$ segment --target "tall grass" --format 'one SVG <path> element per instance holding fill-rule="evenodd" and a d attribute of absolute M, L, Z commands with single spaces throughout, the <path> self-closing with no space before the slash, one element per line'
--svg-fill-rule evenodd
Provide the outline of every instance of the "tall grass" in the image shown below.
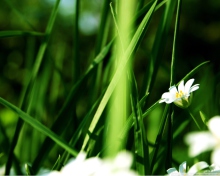
<path fill-rule="evenodd" d="M 84 58 L 79 27 L 81 1 L 75 0 L 74 17 L 74 28 L 69 35 L 73 44 L 68 51 L 71 51 L 70 57 L 65 55 L 69 44 L 59 38 L 57 31 L 60 18 L 58 12 L 61 0 L 56 0 L 47 23 L 43 32 L 32 24 L 13 2 L 5 0 L 5 4 L 22 22 L 29 26 L 29 30 L 6 30 L 0 31 L 0 40 L 9 40 L 13 38 L 26 41 L 25 46 L 24 66 L 28 74 L 23 75 L 18 101 L 10 102 L 6 97 L 0 97 L 0 102 L 3 106 L 0 111 L 8 113 L 1 113 L 0 127 L 2 152 L 0 151 L 1 164 L 6 166 L 5 174 L 9 175 L 13 167 L 16 174 L 25 174 L 22 169 L 26 163 L 28 174 L 37 174 L 43 168 L 55 169 L 60 170 L 62 166 L 66 164 L 69 158 L 77 156 L 80 151 L 86 151 L 87 157 L 98 156 L 103 157 L 114 156 L 121 150 L 129 150 L 134 156 L 134 162 L 133 167 L 140 175 L 165 174 L 167 169 L 182 162 L 179 158 L 193 163 L 193 159 L 178 152 L 182 150 L 186 153 L 187 147 L 182 144 L 181 140 L 186 131 L 197 128 L 196 124 L 191 120 L 191 115 L 199 125 L 205 128 L 202 119 L 212 114 L 207 108 L 206 97 L 201 98 L 206 91 L 211 92 L 218 83 L 217 77 L 210 88 L 203 86 L 211 73 L 209 61 L 194 64 L 187 70 L 182 70 L 179 60 L 181 58 L 178 54 L 180 40 L 179 40 L 181 20 L 181 0 L 152 0 L 148 2 L 142 0 L 138 1 L 126 0 L 115 1 L 103 0 L 99 29 L 95 37 L 95 44 L 89 50 L 88 58 Z M 186 111 L 178 108 L 171 104 L 164 105 L 158 103 L 163 92 L 166 92 L 169 86 L 178 85 L 182 79 L 186 81 L 191 78 L 196 78 L 196 82 L 201 85 L 201 90 L 196 92 L 191 108 L 190 114 Z M 135 67 L 138 62 L 146 66 L 140 77 Z M 13 129 L 7 129 L 7 118 L 12 118 Z M 163 80 L 164 76 L 168 80 L 166 88 Z M 164 55 L 164 51 L 171 53 L 168 58 Z M 144 53 L 144 58 L 140 59 L 140 52 Z M 201 71 L 206 72 L 208 76 L 204 77 Z M 172 43 L 170 46 L 165 43 Z"/>

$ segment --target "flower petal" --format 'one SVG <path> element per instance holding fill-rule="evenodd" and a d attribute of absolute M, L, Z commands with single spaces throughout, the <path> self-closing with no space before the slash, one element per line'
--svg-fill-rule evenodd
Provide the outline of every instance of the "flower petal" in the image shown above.
<path fill-rule="evenodd" d="M 178 92 L 176 87 L 175 86 L 171 86 L 169 89 L 169 91 L 170 93 L 175 95 L 177 92 Z"/>
<path fill-rule="evenodd" d="M 173 86 L 169 88 L 169 91 L 171 95 L 169 95 L 173 98 L 171 98 L 174 102 L 176 99 L 176 93 L 178 93 L 177 88 L 174 86 Z"/>
<path fill-rule="evenodd" d="M 216 165 L 217 164 L 213 164 L 209 167 L 212 173 L 213 172 L 220 172 L 220 166 Z"/>
<path fill-rule="evenodd" d="M 208 125 L 209 129 L 214 136 L 220 140 L 220 129 L 219 131 L 220 125 L 220 116 L 215 116 L 209 120 Z"/>
<path fill-rule="evenodd" d="M 189 133 L 185 138 L 185 142 L 189 145 L 189 154 L 192 158 L 193 157 L 205 151 L 212 150 L 217 143 L 217 141 L 215 137 L 209 132 L 191 132 L 193 133 Z"/>
<path fill-rule="evenodd" d="M 199 84 L 196 84 L 190 88 L 189 93 L 190 93 L 198 89 L 199 89 Z"/>
<path fill-rule="evenodd" d="M 179 174 L 179 173 L 175 168 L 171 168 L 167 170 L 168 175 L 171 176 L 178 176 Z"/>
<path fill-rule="evenodd" d="M 121 151 L 115 158 L 113 163 L 115 167 L 120 168 L 124 168 L 126 169 L 131 167 L 133 161 L 133 157 L 132 157 L 131 153 L 129 153 L 125 151 Z"/>
<path fill-rule="evenodd" d="M 201 161 L 203 162 L 199 162 L 195 164 L 191 167 L 187 173 L 187 174 L 191 174 L 189 175 L 194 174 L 197 172 L 201 170 L 209 167 L 209 165 L 205 162 Z"/>
<path fill-rule="evenodd" d="M 186 161 L 182 163 L 179 167 L 179 173 L 183 174 L 186 173 Z"/>
<path fill-rule="evenodd" d="M 190 93 L 190 89 L 194 81 L 194 79 L 191 79 L 187 81 L 185 85 L 185 91 L 184 89 L 185 93 Z"/>
<path fill-rule="evenodd" d="M 213 164 L 218 165 L 220 164 L 220 148 L 216 148 L 212 153 L 211 158 L 211 162 L 212 160 Z M 220 170 L 219 169 L 219 171 L 220 171 Z"/>
<path fill-rule="evenodd" d="M 183 91 L 184 93 L 184 80 L 182 80 L 178 86 L 178 92 Z"/>
<path fill-rule="evenodd" d="M 164 102 L 168 103 L 168 104 L 173 102 L 174 100 L 172 94 L 169 93 L 171 92 L 167 92 L 163 94 L 162 97 L 162 99 L 158 102 L 160 103 Z"/>

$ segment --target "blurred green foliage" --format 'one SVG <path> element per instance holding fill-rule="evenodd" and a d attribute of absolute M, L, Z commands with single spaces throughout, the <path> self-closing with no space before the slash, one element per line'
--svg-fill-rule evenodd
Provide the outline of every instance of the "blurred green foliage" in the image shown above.
<path fill-rule="evenodd" d="M 196 0 L 192 1 L 188 0 L 183 0 L 181 9 L 179 37 L 176 54 L 176 78 L 177 82 L 183 78 L 186 74 L 196 66 L 201 63 L 209 60 L 210 64 L 202 68 L 195 76 L 195 83 L 200 84 L 200 88 L 195 94 L 191 108 L 197 118 L 200 118 L 199 111 L 202 110 L 206 116 L 210 118 L 215 115 L 220 114 L 220 64 L 219 60 L 220 54 L 219 50 L 220 42 L 220 2 L 215 0 L 203 1 Z M 62 4 L 62 0 L 60 7 L 51 36 L 49 44 L 44 57 L 46 58 L 40 68 L 34 88 L 35 93 L 28 113 L 40 121 L 47 126 L 51 127 L 71 88 L 74 82 L 74 65 L 73 61 L 74 51 L 74 39 L 73 35 L 74 27 L 74 2 L 66 2 L 67 5 Z M 44 36 L 20 35 L 16 36 L 6 37 L 0 37 L 0 96 L 15 105 L 20 106 L 23 90 L 30 76 L 32 69 L 38 50 Z M 51 0 L 46 1 L 31 0 L 33 1 L 24 0 L 20 1 L 12 0 L 4 0 L 0 2 L 0 32 L 7 31 L 32 31 L 44 33 L 55 2 Z M 79 64 L 77 66 L 82 76 L 96 54 L 95 50 L 101 17 L 101 13 L 103 0 L 81 0 L 79 14 L 79 39 L 78 44 L 79 52 L 78 57 Z M 149 29 L 135 56 L 133 67 L 139 92 L 141 92 L 145 72 L 150 62 L 152 47 L 163 9 L 162 6 L 154 15 L 149 27 Z M 162 44 L 166 46 L 163 53 L 161 53 L 162 60 L 151 92 L 146 106 L 148 107 L 160 98 L 162 93 L 167 91 L 169 86 L 170 72 L 170 65 L 172 52 L 173 36 L 175 18 L 173 18 L 167 41 Z M 16 151 L 17 156 L 21 162 L 32 162 L 38 153 L 39 148 L 45 136 L 32 129 L 29 125 L 25 124 L 22 131 Z M 0 164 L 4 164 L 7 159 L 8 149 L 13 136 L 18 117 L 2 106 L 0 106 Z M 68 128 L 67 134 L 71 135 L 81 120 L 86 114 L 98 96 L 92 98 L 94 82 L 92 78 L 85 83 L 78 96 L 75 102 L 75 111 L 78 122 L 73 124 L 73 128 Z M 157 135 L 164 105 L 159 105 L 149 116 L 145 121 L 147 129 L 148 140 L 153 143 Z M 191 123 L 183 130 L 183 133 L 175 139 L 173 157 L 177 163 L 188 160 L 187 153 L 187 148 L 182 141 L 184 134 L 191 130 L 197 130 Z M 177 129 L 189 116 L 186 112 L 175 107 L 175 116 L 174 125 Z M 62 149 L 56 146 L 50 154 L 45 166 L 51 168 L 59 154 L 62 153 Z M 109 26 L 106 38 L 109 42 L 115 32 L 110 28 L 114 25 L 112 17 L 109 12 L 107 20 Z M 80 151 L 82 141 L 75 147 Z M 106 69 L 106 59 L 102 69 Z M 101 90 L 94 93 L 100 95 Z M 143 1 L 145 6 L 149 1 Z M 104 86 L 100 84 L 100 89 Z"/>

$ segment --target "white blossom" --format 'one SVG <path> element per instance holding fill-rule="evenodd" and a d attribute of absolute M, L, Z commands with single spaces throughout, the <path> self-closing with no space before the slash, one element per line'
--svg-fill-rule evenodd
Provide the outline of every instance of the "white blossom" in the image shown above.
<path fill-rule="evenodd" d="M 136 172 L 130 169 L 132 162 L 133 159 L 131 154 L 127 152 L 123 151 L 118 154 L 114 159 L 102 159 L 98 157 L 94 157 L 86 159 L 86 154 L 84 153 L 79 153 L 78 156 L 61 169 L 61 171 L 53 171 L 47 176 L 66 176 L 64 175 L 73 176 L 136 176 L 137 174 Z"/>
<path fill-rule="evenodd" d="M 215 116 L 208 121 L 208 125 L 209 131 L 199 132 L 194 132 L 190 133 L 186 136 L 185 141 L 189 146 L 189 155 L 192 157 L 196 156 L 201 153 L 205 151 L 208 151 L 213 150 L 212 154 L 211 155 L 211 159 L 212 163 L 220 166 L 220 116 Z"/>
<path fill-rule="evenodd" d="M 187 173 L 187 176 L 194 176 L 197 172 L 201 170 L 209 167 L 209 165 L 205 162 L 204 161 L 200 162 L 199 162 L 195 164 L 187 171 L 186 170 L 187 167 L 185 166 L 187 165 L 186 162 L 186 161 L 182 163 L 179 167 L 179 171 L 176 170 L 176 168 L 171 168 L 167 170 L 168 175 L 171 176 L 185 176 Z"/>
<path fill-rule="evenodd" d="M 190 105 L 192 96 L 190 96 L 191 93 L 196 90 L 199 89 L 199 84 L 192 85 L 194 81 L 194 79 L 191 79 L 186 82 L 185 87 L 184 84 L 184 80 L 182 80 L 178 86 L 178 91 L 176 87 L 177 86 L 173 86 L 169 88 L 169 92 L 167 92 L 163 93 L 160 101 L 159 102 L 159 103 L 163 103 L 164 102 L 168 104 L 172 103 L 172 102 L 179 107 L 183 108 L 187 108 Z"/>

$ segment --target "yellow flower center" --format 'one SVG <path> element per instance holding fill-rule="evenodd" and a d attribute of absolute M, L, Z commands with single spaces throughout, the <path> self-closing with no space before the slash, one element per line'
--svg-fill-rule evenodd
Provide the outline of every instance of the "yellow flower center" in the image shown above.
<path fill-rule="evenodd" d="M 180 98 L 184 95 L 183 91 L 178 91 L 180 92 L 176 92 L 176 98 Z"/>

